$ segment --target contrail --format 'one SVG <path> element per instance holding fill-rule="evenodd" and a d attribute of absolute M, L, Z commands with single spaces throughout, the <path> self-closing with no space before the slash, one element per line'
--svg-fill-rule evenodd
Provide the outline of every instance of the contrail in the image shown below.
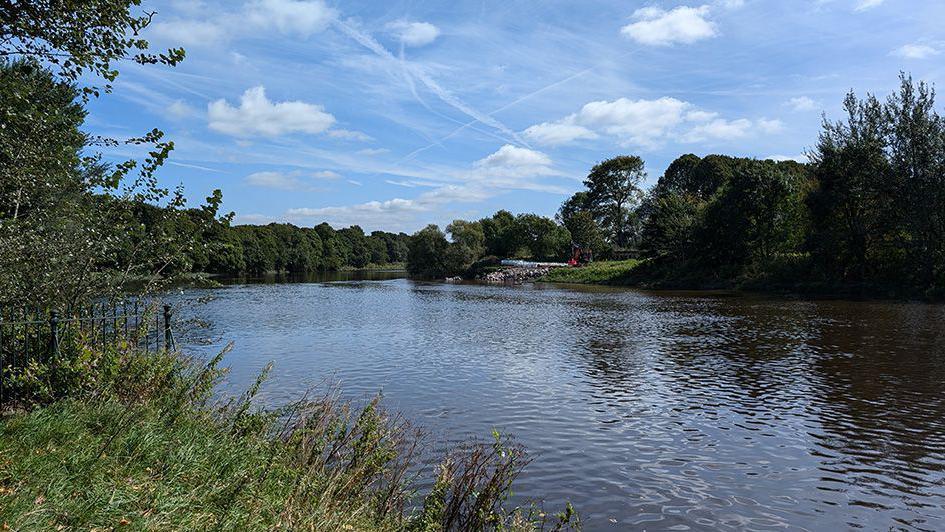
<path fill-rule="evenodd" d="M 519 98 L 491 112 L 490 114 L 498 113 L 529 99 L 545 91 L 553 88 L 577 78 L 593 71 L 597 67 L 590 67 L 538 89 Z M 410 160 L 419 154 L 435 146 L 442 146 L 442 142 L 449 139 L 463 130 L 472 126 L 477 121 L 470 121 L 455 129 L 446 135 L 426 146 L 417 149 L 411 152 L 395 163 L 396 165 Z"/>
<path fill-rule="evenodd" d="M 343 21 L 335 19 L 334 23 L 336 27 L 363 46 L 381 57 L 397 63 L 401 63 L 403 68 L 411 75 L 418 80 L 445 103 L 474 119 L 474 122 L 480 122 L 502 132 L 518 144 L 530 147 L 518 134 L 491 116 L 480 112 L 474 109 L 442 87 L 422 70 L 415 65 L 401 61 L 372 37 L 360 31 Z"/>

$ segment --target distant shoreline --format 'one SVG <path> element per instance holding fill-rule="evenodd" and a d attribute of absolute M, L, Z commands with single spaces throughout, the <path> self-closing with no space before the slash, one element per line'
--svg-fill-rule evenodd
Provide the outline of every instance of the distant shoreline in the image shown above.
<path fill-rule="evenodd" d="M 905 291 L 899 288 L 870 285 L 833 284 L 822 281 L 814 281 L 798 277 L 791 279 L 775 279 L 763 276 L 733 280 L 686 278 L 676 278 L 647 261 L 629 260 L 625 261 L 603 261 L 579 268 L 556 268 L 534 282 L 554 284 L 591 285 L 623 287 L 659 291 L 726 291 L 735 294 L 759 294 L 808 299 L 842 299 L 866 301 L 892 301 L 938 303 L 945 303 L 945 294 L 927 294 Z"/>

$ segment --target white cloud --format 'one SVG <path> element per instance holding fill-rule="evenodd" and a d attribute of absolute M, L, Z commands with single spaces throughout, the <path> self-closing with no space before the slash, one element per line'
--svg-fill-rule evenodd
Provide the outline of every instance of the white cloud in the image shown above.
<path fill-rule="evenodd" d="M 337 15 L 336 11 L 328 6 L 321 0 L 257 0 L 248 5 L 245 14 L 246 20 L 254 26 L 264 28 L 275 28 L 281 33 L 305 38 L 326 28 Z"/>
<path fill-rule="evenodd" d="M 550 145 L 565 144 L 580 138 L 593 138 L 600 133 L 614 137 L 623 145 L 655 148 L 665 141 L 673 139 L 684 142 L 693 142 L 741 138 L 751 131 L 769 134 L 781 131 L 784 124 L 779 120 L 762 118 L 756 121 L 745 119 L 727 120 L 716 113 L 700 109 L 688 102 L 668 97 L 653 100 L 620 98 L 612 101 L 595 101 L 584 105 L 581 110 L 556 122 L 546 122 L 526 129 L 524 134 L 537 142 Z"/>
<path fill-rule="evenodd" d="M 791 107 L 794 111 L 801 112 L 818 110 L 819 104 L 814 100 L 806 96 L 800 97 L 793 97 L 785 104 Z"/>
<path fill-rule="evenodd" d="M 232 39 L 259 36 L 261 31 L 273 30 L 281 34 L 304 39 L 324 30 L 338 14 L 336 10 L 327 6 L 323 0 L 253 0 L 236 9 L 226 10 L 219 9 L 211 10 L 208 6 L 192 2 L 185 8 L 179 8 L 178 12 L 192 18 L 158 21 L 148 27 L 148 37 L 176 46 L 195 47 L 219 45 Z M 240 54 L 233 52 L 233 58 L 240 58 Z"/>
<path fill-rule="evenodd" d="M 576 140 L 583 139 L 594 139 L 599 136 L 592 131 L 582 126 L 572 124 L 558 123 L 549 123 L 547 122 L 529 127 L 524 132 L 525 137 L 539 144 L 544 145 L 553 146 L 570 143 Z"/>
<path fill-rule="evenodd" d="M 374 139 L 370 136 L 360 131 L 354 131 L 342 129 L 336 129 L 326 132 L 329 137 L 347 140 L 364 141 L 370 141 Z"/>
<path fill-rule="evenodd" d="M 568 116 L 557 122 L 545 123 L 526 129 L 526 134 L 538 142 L 551 139 L 550 144 L 563 144 L 581 138 L 595 138 L 599 132 L 618 137 L 623 143 L 646 146 L 654 146 L 674 128 L 688 119 L 687 114 L 692 106 L 686 102 L 671 98 L 665 97 L 654 100 L 633 100 L 622 98 L 612 101 L 598 101 L 586 103 L 579 112 Z"/>
<path fill-rule="evenodd" d="M 873 8 L 879 6 L 883 4 L 885 0 L 859 0 L 856 6 L 855 11 L 861 11 Z"/>
<path fill-rule="evenodd" d="M 316 208 L 291 208 L 286 213 L 286 218 L 296 221 L 318 223 L 324 221 L 337 228 L 355 225 L 365 226 L 369 229 L 380 228 L 389 228 L 395 230 L 408 226 L 415 225 L 419 214 L 428 210 L 425 206 L 415 200 L 399 198 L 384 201 L 372 201 L 354 205 Z"/>
<path fill-rule="evenodd" d="M 940 50 L 930 45 L 914 43 L 902 46 L 893 51 L 892 55 L 908 59 L 925 59 L 939 54 Z"/>
<path fill-rule="evenodd" d="M 268 215 L 252 213 L 250 214 L 237 214 L 234 221 L 235 225 L 263 225 L 271 223 L 276 220 Z"/>
<path fill-rule="evenodd" d="M 654 139 L 663 137 L 674 127 L 686 120 L 685 114 L 692 106 L 688 103 L 674 98 L 664 97 L 654 100 L 631 100 L 623 98 L 612 101 L 597 101 L 586 104 L 574 118 L 578 124 L 605 132 L 640 145 L 650 145 Z"/>
<path fill-rule="evenodd" d="M 689 44 L 718 35 L 715 23 L 707 19 L 711 9 L 707 4 L 699 7 L 680 6 L 669 11 L 656 7 L 648 7 L 636 10 L 633 17 L 636 21 L 622 28 L 621 33 L 641 44 L 653 46 L 666 46 L 676 44 Z"/>
<path fill-rule="evenodd" d="M 311 173 L 296 170 L 291 172 L 267 171 L 262 171 L 251 174 L 244 179 L 245 184 L 257 187 L 293 191 L 308 191 L 319 190 L 313 185 L 313 181 L 337 181 L 344 177 L 330 169 Z"/>
<path fill-rule="evenodd" d="M 424 46 L 430 44 L 440 35 L 440 31 L 438 27 L 430 23 L 424 22 L 410 22 L 403 20 L 392 22 L 386 26 L 407 46 L 416 47 Z"/>
<path fill-rule="evenodd" d="M 683 135 L 682 140 L 685 142 L 690 142 L 695 143 L 710 140 L 730 140 L 742 138 L 746 136 L 753 125 L 751 121 L 746 119 L 728 120 L 717 118 L 707 123 L 696 126 Z"/>
<path fill-rule="evenodd" d="M 789 161 L 795 161 L 801 163 L 806 163 L 810 162 L 809 156 L 801 154 L 803 155 L 786 156 L 788 155 L 770 155 L 764 159 L 771 160 L 780 162 Z"/>
<path fill-rule="evenodd" d="M 190 20 L 180 20 L 157 21 L 149 29 L 157 39 L 169 42 L 173 42 L 175 46 L 193 47 L 216 44 L 228 38 L 228 31 L 218 23 L 210 21 Z"/>
<path fill-rule="evenodd" d="M 179 119 L 189 118 L 196 115 L 197 111 L 187 104 L 184 100 L 179 99 L 170 103 L 167 107 L 168 114 L 173 117 Z"/>
<path fill-rule="evenodd" d="M 477 167 L 489 169 L 507 171 L 505 170 L 518 171 L 525 170 L 531 173 L 542 170 L 551 165 L 551 159 L 545 154 L 541 152 L 529 149 L 513 146 L 508 144 L 501 147 L 499 150 L 480 160 L 475 163 Z"/>
<path fill-rule="evenodd" d="M 224 98 L 208 104 L 209 128 L 225 134 L 240 137 L 250 137 L 256 135 L 273 137 L 297 132 L 315 134 L 326 131 L 335 121 L 332 115 L 325 112 L 321 106 L 297 101 L 282 102 L 274 103 L 267 98 L 264 87 L 260 86 L 246 90 L 241 98 L 239 107 L 232 106 Z"/>
<path fill-rule="evenodd" d="M 320 171 L 313 174 L 313 177 L 320 179 L 331 180 L 335 180 L 343 178 L 341 175 L 335 172 L 328 170 L 323 170 L 325 171 Z"/>
<path fill-rule="evenodd" d="M 421 180 L 386 180 L 384 182 L 392 185 L 399 186 L 407 188 L 428 187 L 438 187 L 443 186 L 443 184 L 429 181 Z"/>
<path fill-rule="evenodd" d="M 268 171 L 252 173 L 244 179 L 245 183 L 252 186 L 258 187 L 292 191 L 305 189 L 308 186 L 294 175 L 285 174 L 280 172 Z"/>
<path fill-rule="evenodd" d="M 771 134 L 778 133 L 784 130 L 784 124 L 781 120 L 775 119 L 766 119 L 762 118 L 757 121 L 756 125 L 760 131 L 764 133 Z"/>
<path fill-rule="evenodd" d="M 384 148 L 366 148 L 357 151 L 356 154 L 360 155 L 369 156 L 373 156 L 382 155 L 387 153 L 391 150 Z"/>
<path fill-rule="evenodd" d="M 335 27 L 347 35 L 382 59 L 398 67 L 408 79 L 411 90 L 415 91 L 414 80 L 418 81 L 443 102 L 479 122 L 493 128 L 515 142 L 526 144 L 520 136 L 490 114 L 482 112 L 472 107 L 443 87 L 427 73 L 426 69 L 419 65 L 411 63 L 395 56 L 370 35 L 348 22 L 335 20 Z"/>
<path fill-rule="evenodd" d="M 446 208 L 456 204 L 481 202 L 499 194 L 504 190 L 531 190 L 563 194 L 568 193 L 565 189 L 537 183 L 536 178 L 555 174 L 552 160 L 545 153 L 505 144 L 495 152 L 473 163 L 471 169 L 438 172 L 444 179 L 458 182 L 445 184 L 421 180 L 397 181 L 386 180 L 390 184 L 411 188 L 420 187 L 434 187 L 412 199 L 396 198 L 383 201 L 371 201 L 354 205 L 313 208 L 294 208 L 287 211 L 286 218 L 303 222 L 319 222 L 324 220 L 336 227 L 360 225 L 370 228 L 384 228 L 388 230 L 414 230 L 433 220 Z"/>

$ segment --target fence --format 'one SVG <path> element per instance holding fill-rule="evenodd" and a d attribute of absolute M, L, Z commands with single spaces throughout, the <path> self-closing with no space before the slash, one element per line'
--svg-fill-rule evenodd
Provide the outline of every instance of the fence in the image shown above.
<path fill-rule="evenodd" d="M 27 366 L 32 361 L 48 361 L 59 357 L 62 340 L 69 337 L 78 339 L 86 345 L 93 346 L 123 341 L 136 348 L 146 352 L 157 351 L 174 347 L 171 306 L 134 300 L 118 302 L 102 302 L 64 312 L 22 308 L 0 308 L 0 395 L 0 405 L 8 398 L 5 382 L 12 373 Z"/>

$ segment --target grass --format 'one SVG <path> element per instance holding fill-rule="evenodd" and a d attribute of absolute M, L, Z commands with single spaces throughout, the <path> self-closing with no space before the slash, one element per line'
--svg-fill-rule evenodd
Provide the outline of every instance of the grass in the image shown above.
<path fill-rule="evenodd" d="M 44 394 L 42 402 L 8 411 L 0 425 L 0 528 L 19 530 L 95 529 L 164 530 L 357 530 L 362 531 L 513 530 L 563 530 L 579 526 L 570 508 L 558 516 L 547 516 L 535 506 L 507 508 L 513 482 L 529 461 L 523 448 L 496 434 L 492 442 L 461 445 L 446 455 L 435 470 L 432 489 L 419 494 L 417 459 L 425 439 L 407 420 L 385 411 L 377 398 L 360 408 L 339 400 L 337 392 L 301 400 L 274 412 L 253 405 L 265 375 L 240 398 L 211 400 L 213 388 L 223 373 L 216 368 L 223 353 L 205 365 L 172 353 L 145 355 L 118 344 L 102 350 L 76 349 L 83 361 L 66 371 L 27 372 L 18 383 L 33 376 L 59 375 L 60 386 L 80 372 L 82 385 L 74 393 Z"/>
<path fill-rule="evenodd" d="M 406 262 L 394 262 L 396 263 L 377 264 L 371 263 L 361 267 L 347 266 L 342 267 L 340 271 L 406 271 Z"/>
<path fill-rule="evenodd" d="M 631 274 L 643 261 L 632 259 L 623 261 L 609 261 L 595 262 L 582 267 L 558 268 L 553 269 L 545 276 L 538 280 L 545 282 L 584 284 L 627 284 Z"/>

